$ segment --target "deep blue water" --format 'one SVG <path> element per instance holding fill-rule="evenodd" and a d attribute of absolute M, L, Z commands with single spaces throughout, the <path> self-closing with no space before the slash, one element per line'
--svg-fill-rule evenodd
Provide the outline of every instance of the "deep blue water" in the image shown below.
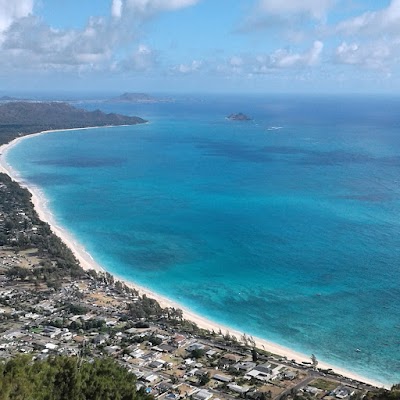
<path fill-rule="evenodd" d="M 266 97 L 188 96 L 170 104 L 81 104 L 87 108 L 138 115 L 151 120 L 147 125 L 57 133 L 26 139 L 8 153 L 8 160 L 23 178 L 43 188 L 58 222 L 69 229 L 96 259 L 110 271 L 155 290 L 206 316 L 232 327 L 286 346 L 369 377 L 389 383 L 400 382 L 400 112 L 400 99 L 348 97 Z M 251 122 L 228 121 L 225 116 L 239 110 L 253 117 Z"/>

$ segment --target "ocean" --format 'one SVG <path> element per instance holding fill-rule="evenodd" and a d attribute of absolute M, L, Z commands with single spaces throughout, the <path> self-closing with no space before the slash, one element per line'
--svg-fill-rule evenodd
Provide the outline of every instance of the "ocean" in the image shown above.
<path fill-rule="evenodd" d="M 235 96 L 175 95 L 176 102 L 149 104 L 106 103 L 91 101 L 77 102 L 80 107 L 140 116 L 150 121 L 144 125 L 52 133 L 23 140 L 7 153 L 7 160 L 23 179 L 41 188 L 58 223 L 68 229 L 107 270 L 159 293 L 210 319 L 238 330 L 277 343 L 370 378 L 389 384 L 400 382 L 400 115 L 400 99 L 387 97 L 335 96 Z M 227 120 L 226 115 L 242 111 L 253 119 L 246 122 Z"/>

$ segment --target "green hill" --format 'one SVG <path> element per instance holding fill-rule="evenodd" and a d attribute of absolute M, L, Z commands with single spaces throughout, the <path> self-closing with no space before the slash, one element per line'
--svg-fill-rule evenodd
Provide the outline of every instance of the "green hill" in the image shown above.
<path fill-rule="evenodd" d="M 45 103 L 41 102 L 11 102 L 0 105 L 0 144 L 7 143 L 16 137 L 45 130 L 79 128 L 95 126 L 104 126 L 131 125 L 148 122 L 145 120 L 135 116 L 128 116 L 112 113 L 105 113 L 99 110 L 93 111 L 88 111 L 76 108 L 66 103 L 56 102 Z"/>

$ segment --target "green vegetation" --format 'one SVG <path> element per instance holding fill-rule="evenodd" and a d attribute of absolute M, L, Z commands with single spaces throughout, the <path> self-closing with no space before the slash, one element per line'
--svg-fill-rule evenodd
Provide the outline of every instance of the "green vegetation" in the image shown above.
<path fill-rule="evenodd" d="M 337 386 L 337 382 L 333 382 L 328 380 L 322 379 L 317 379 L 313 381 L 308 385 L 325 391 L 330 391 L 334 390 Z"/>
<path fill-rule="evenodd" d="M 400 398 L 400 384 L 399 384 L 392 386 L 391 390 L 380 389 L 377 391 L 373 392 L 369 392 L 364 398 L 366 400 L 399 400 Z M 352 400 L 358 400 L 357 397 L 353 397 Z"/>
<path fill-rule="evenodd" d="M 210 374 L 211 373 L 207 372 L 203 374 L 202 374 L 199 379 L 199 386 L 204 386 L 209 383 L 211 379 Z"/>
<path fill-rule="evenodd" d="M 88 308 L 87 307 L 80 304 L 70 303 L 71 304 L 67 304 L 66 309 L 69 313 L 76 315 L 84 315 L 88 312 Z"/>
<path fill-rule="evenodd" d="M 128 304 L 129 315 L 133 318 L 139 319 L 140 318 L 159 317 L 163 315 L 164 311 L 156 300 L 149 298 L 144 294 L 140 301 Z"/>
<path fill-rule="evenodd" d="M 190 354 L 191 357 L 195 359 L 199 359 L 205 356 L 205 350 L 203 349 L 193 349 Z"/>
<path fill-rule="evenodd" d="M 76 358 L 66 357 L 58 357 L 50 358 L 44 361 L 31 361 L 31 357 L 23 356 L 18 356 L 4 364 L 0 364 L 0 400 L 148 400 L 152 397 L 136 389 L 136 377 L 109 358 L 97 359 L 90 363 Z"/>
<path fill-rule="evenodd" d="M 7 143 L 17 137 L 46 130 L 61 129 L 80 128 L 94 126 L 121 125 L 132 125 L 147 122 L 139 117 L 133 117 L 125 116 L 113 113 L 107 114 L 99 110 L 91 112 L 76 108 L 66 103 L 54 102 L 48 103 L 19 101 L 17 102 L 11 102 L 0 105 L 0 144 Z"/>
<path fill-rule="evenodd" d="M 17 252 L 28 249 L 35 249 L 38 257 L 42 260 L 39 265 L 32 269 L 22 268 L 18 266 L 9 269 L 6 274 L 9 279 L 32 282 L 46 282 L 48 287 L 59 288 L 61 280 L 64 276 L 77 277 L 83 275 L 83 271 L 71 250 L 51 230 L 49 225 L 40 220 L 31 202 L 31 194 L 12 180 L 8 175 L 0 173 L 0 214 L 2 221 L 0 219 L 0 245 L 7 246 Z"/>

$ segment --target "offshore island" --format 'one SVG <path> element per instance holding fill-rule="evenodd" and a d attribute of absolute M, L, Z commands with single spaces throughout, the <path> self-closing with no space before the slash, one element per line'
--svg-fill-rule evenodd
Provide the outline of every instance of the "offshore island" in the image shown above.
<path fill-rule="evenodd" d="M 378 383 L 366 382 L 363 378 L 333 370 L 319 362 L 313 354 L 308 360 L 277 346 L 264 346 L 264 342 L 209 322 L 142 288 L 120 281 L 97 265 L 57 226 L 48 224 L 51 220 L 43 207 L 43 199 L 31 189 L 33 195 L 10 178 L 12 172 L 2 157 L 0 180 L 0 315 L 1 322 L 0 357 L 3 361 L 0 365 L 0 393 L 17 385 L 4 371 L 17 371 L 30 377 L 24 383 L 28 392 L 42 390 L 47 383 L 33 376 L 28 364 L 33 360 L 37 370 L 44 370 L 52 364 L 54 374 L 64 373 L 65 380 L 69 380 L 68 371 L 79 377 L 81 366 L 94 365 L 88 374 L 97 374 L 106 365 L 114 381 L 132 393 L 137 391 L 135 398 L 157 398 L 171 400 L 190 398 L 197 400 L 245 398 L 254 399 L 308 399 L 312 398 L 339 399 L 399 399 L 400 393 L 398 385 L 389 390 L 377 388 Z M 0 142 L 2 155 L 16 141 L 29 134 L 55 130 L 77 129 L 100 126 L 134 125 L 147 122 L 142 118 L 80 110 L 64 103 L 40 103 L 12 102 L 0 106 Z M 75 380 L 64 392 L 73 391 Z"/>
<path fill-rule="evenodd" d="M 250 117 L 240 112 L 238 113 L 231 114 L 226 118 L 233 121 L 250 121 L 251 119 Z"/>

